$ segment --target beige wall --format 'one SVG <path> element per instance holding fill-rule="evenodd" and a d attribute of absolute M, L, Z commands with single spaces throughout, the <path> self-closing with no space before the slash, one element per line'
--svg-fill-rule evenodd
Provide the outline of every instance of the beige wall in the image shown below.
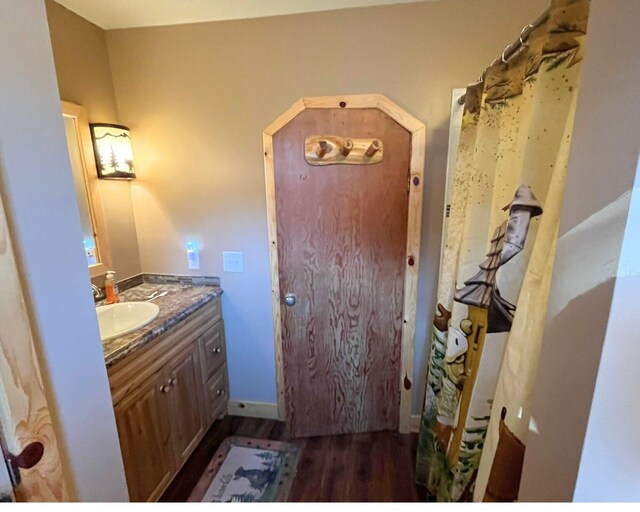
<path fill-rule="evenodd" d="M 90 122 L 117 122 L 118 118 L 105 38 L 105 32 L 101 29 L 51 0 L 45 0 L 59 90 L 61 99 L 80 104 L 86 108 Z M 118 278 L 124 278 L 141 272 L 130 186 L 129 182 L 101 180 L 100 187 L 104 202 L 104 207 L 113 266 Z"/>
<path fill-rule="evenodd" d="M 427 124 L 427 169 L 416 349 L 414 412 L 420 409 L 426 361 L 427 327 L 431 320 L 438 268 L 451 89 L 475 80 L 482 71 L 519 33 L 520 29 L 547 8 L 549 0 L 448 0 L 442 1 L 247 20 L 108 31 L 107 39 L 120 120 L 132 128 L 139 179 L 132 187 L 141 261 L 144 271 L 188 273 L 184 237 L 193 236 L 202 239 L 201 272 L 222 276 L 232 395 L 234 399 L 275 402 L 275 382 L 261 137 L 262 130 L 301 96 L 382 92 Z M 222 274 L 222 250 L 244 251 L 245 273 Z"/>

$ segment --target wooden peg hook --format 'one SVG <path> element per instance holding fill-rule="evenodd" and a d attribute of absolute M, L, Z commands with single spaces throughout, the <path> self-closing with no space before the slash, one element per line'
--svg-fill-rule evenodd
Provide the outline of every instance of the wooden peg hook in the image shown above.
<path fill-rule="evenodd" d="M 381 147 L 381 143 L 378 139 L 374 139 L 371 143 L 367 149 L 365 153 L 366 157 L 371 158 L 375 153 L 379 151 Z"/>
<path fill-rule="evenodd" d="M 323 158 L 328 151 L 329 151 L 329 146 L 326 140 L 323 140 L 319 141 L 315 152 L 317 156 L 319 159 Z"/>
<path fill-rule="evenodd" d="M 354 145 L 352 140 L 350 139 L 346 139 L 341 149 L 341 154 L 346 157 L 351 151 L 353 149 Z"/>
<path fill-rule="evenodd" d="M 320 166 L 339 164 L 344 165 L 372 165 L 383 161 L 384 146 L 382 140 L 378 138 L 354 138 L 342 136 L 321 134 L 306 137 L 304 145 L 304 158 L 309 165 Z"/>

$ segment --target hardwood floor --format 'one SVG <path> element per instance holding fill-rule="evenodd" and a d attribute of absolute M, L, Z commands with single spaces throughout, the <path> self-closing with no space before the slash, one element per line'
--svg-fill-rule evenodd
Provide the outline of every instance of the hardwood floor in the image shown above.
<path fill-rule="evenodd" d="M 293 440 L 302 447 L 302 454 L 289 500 L 293 502 L 399 502 L 426 501 L 425 489 L 414 484 L 416 435 L 402 435 L 395 432 L 376 432 L 372 433 L 305 438 Z M 218 447 L 225 438 L 232 435 L 282 441 L 288 441 L 284 423 L 271 420 L 228 416 L 214 424 L 159 501 L 181 502 L 186 500 Z"/>

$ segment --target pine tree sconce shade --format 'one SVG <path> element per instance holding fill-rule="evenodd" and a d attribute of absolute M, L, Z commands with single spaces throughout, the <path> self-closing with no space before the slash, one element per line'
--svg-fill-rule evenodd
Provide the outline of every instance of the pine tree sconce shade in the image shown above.
<path fill-rule="evenodd" d="M 104 179 L 136 179 L 133 163 L 133 156 L 132 145 L 129 128 L 120 125 L 112 124 L 90 124 L 91 134 L 94 148 L 98 177 Z"/>

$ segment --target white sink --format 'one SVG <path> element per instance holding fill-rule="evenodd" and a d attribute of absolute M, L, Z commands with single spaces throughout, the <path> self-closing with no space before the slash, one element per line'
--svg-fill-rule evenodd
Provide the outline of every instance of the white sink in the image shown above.
<path fill-rule="evenodd" d="M 147 302 L 127 302 L 122 303 L 100 306 L 96 308 L 101 339 L 105 341 L 130 333 L 146 325 L 155 319 L 159 313 L 159 307 L 155 304 Z"/>

